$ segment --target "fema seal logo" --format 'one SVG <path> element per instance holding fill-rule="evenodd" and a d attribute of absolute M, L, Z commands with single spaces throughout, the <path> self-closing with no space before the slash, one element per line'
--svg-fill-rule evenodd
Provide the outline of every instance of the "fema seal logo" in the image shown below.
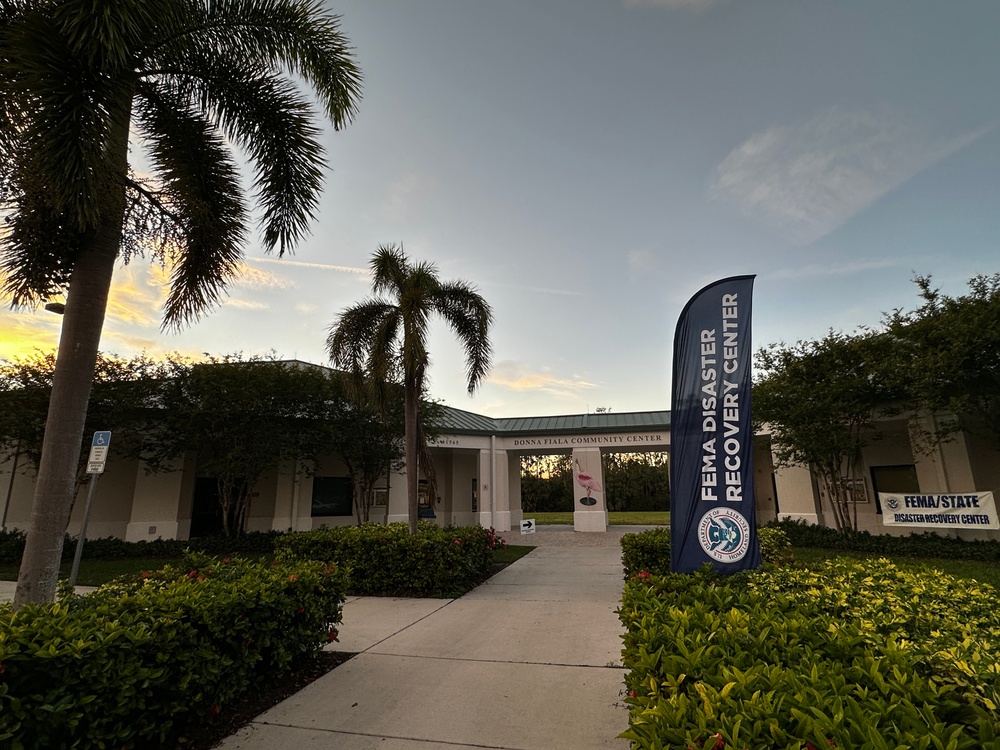
<path fill-rule="evenodd" d="M 899 508 L 900 504 L 898 498 L 894 497 L 890 497 L 885 500 L 887 507 L 891 510 L 895 510 Z"/>
<path fill-rule="evenodd" d="M 706 513 L 698 524 L 698 539 L 703 550 L 713 559 L 725 563 L 732 563 L 740 560 L 748 553 L 750 538 L 750 527 L 744 516 L 735 510 L 723 507 L 717 507 Z"/>

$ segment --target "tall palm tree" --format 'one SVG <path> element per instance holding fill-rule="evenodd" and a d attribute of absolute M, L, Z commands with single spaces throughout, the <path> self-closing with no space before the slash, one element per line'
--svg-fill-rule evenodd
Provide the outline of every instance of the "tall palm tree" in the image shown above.
<path fill-rule="evenodd" d="M 328 336 L 327 349 L 333 363 L 353 374 L 358 383 L 367 382 L 383 388 L 398 373 L 402 380 L 404 395 L 404 446 L 410 532 L 416 534 L 418 509 L 419 408 L 429 361 L 427 346 L 428 324 L 432 314 L 441 315 L 465 347 L 468 390 L 472 394 L 489 371 L 491 354 L 489 331 L 492 315 L 489 305 L 472 286 L 462 281 L 444 282 L 439 280 L 436 267 L 428 263 L 411 263 L 400 246 L 390 245 L 379 246 L 371 262 L 373 296 L 343 311 Z"/>
<path fill-rule="evenodd" d="M 303 80 L 337 130 L 353 118 L 361 80 L 336 18 L 315 0 L 0 0 L 0 208 L 8 219 L 0 234 L 0 271 L 4 276 L 2 291 L 17 306 L 33 305 L 61 292 L 67 296 L 31 521 L 14 604 L 50 600 L 54 595 L 63 538 L 73 499 L 73 477 L 115 261 L 147 252 L 171 268 L 171 281 L 163 325 L 180 327 L 213 306 L 238 271 L 248 237 L 248 202 L 229 143 L 237 145 L 255 170 L 254 189 L 265 251 L 288 252 L 306 231 L 318 201 L 324 164 L 314 109 L 295 81 Z M 133 153 L 143 153 L 151 178 L 140 178 L 129 166 Z"/>

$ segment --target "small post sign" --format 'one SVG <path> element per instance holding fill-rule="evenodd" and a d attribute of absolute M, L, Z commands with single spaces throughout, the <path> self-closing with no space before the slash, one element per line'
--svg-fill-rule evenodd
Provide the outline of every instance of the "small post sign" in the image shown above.
<path fill-rule="evenodd" d="M 87 474 L 100 474 L 104 472 L 112 433 L 109 431 L 99 431 L 94 433 L 92 444 L 88 460 Z"/>
<path fill-rule="evenodd" d="M 521 522 L 521 534 L 531 534 L 535 533 L 535 519 L 523 519 Z"/>
<path fill-rule="evenodd" d="M 69 584 L 71 587 L 75 585 L 82 556 L 82 551 L 86 538 L 86 533 L 89 515 L 99 477 L 104 471 L 112 433 L 108 431 L 99 431 L 94 433 L 88 461 L 87 473 L 96 475 L 89 480 L 89 486 L 78 539 L 71 571 Z"/>

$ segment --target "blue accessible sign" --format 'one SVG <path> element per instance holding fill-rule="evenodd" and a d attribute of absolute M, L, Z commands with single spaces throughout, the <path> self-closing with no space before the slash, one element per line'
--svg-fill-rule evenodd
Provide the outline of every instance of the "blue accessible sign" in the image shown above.
<path fill-rule="evenodd" d="M 88 459 L 88 464 L 87 473 L 92 474 L 100 474 L 104 472 L 106 462 L 112 434 L 111 431 L 99 431 L 94 433 L 90 453 Z"/>

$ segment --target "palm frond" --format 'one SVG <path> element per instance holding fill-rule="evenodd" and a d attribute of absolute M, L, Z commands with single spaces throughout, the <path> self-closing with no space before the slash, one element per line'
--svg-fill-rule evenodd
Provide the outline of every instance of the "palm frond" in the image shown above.
<path fill-rule="evenodd" d="M 401 246 L 391 243 L 386 245 L 380 245 L 370 263 L 373 278 L 372 285 L 373 293 L 377 295 L 385 293 L 397 295 L 401 294 L 409 272 L 409 266 L 407 258 Z"/>
<path fill-rule="evenodd" d="M 0 295 L 9 298 L 15 307 L 31 306 L 56 294 L 68 284 L 75 257 L 80 247 L 80 234 L 75 226 L 67 226 L 62 215 L 49 199 L 50 195 L 43 184 L 30 179 L 28 165 L 21 165 L 24 170 L 18 181 L 5 185 L 4 207 L 9 213 L 0 232 L 0 267 L 3 278 Z"/>
<path fill-rule="evenodd" d="M 245 151 L 255 170 L 255 198 L 262 211 L 261 223 L 265 250 L 277 249 L 280 256 L 289 251 L 306 233 L 317 206 L 326 164 L 320 140 L 320 131 L 314 124 L 314 112 L 292 83 L 258 69 L 233 68 L 222 64 L 217 60 L 203 60 L 196 68 L 200 73 L 196 76 L 178 76 L 168 84 L 191 98 L 192 104 L 204 104 L 219 121 L 226 134 Z"/>
<path fill-rule="evenodd" d="M 190 28 L 184 38 L 174 41 L 189 46 L 200 45 L 206 50 L 229 58 L 260 61 L 269 67 L 285 69 L 304 80 L 317 95 L 334 127 L 339 130 L 353 119 L 360 96 L 361 73 L 353 61 L 353 51 L 340 29 L 340 18 L 329 12 L 319 0 L 214 0 L 206 9 L 201 24 Z"/>
<path fill-rule="evenodd" d="M 189 321 L 217 303 L 228 282 L 236 275 L 244 253 L 247 211 L 239 184 L 239 171 L 222 138 L 204 115 L 172 97 L 169 92 L 146 82 L 139 87 L 142 97 L 136 109 L 137 119 L 147 140 L 150 159 L 162 186 L 162 192 L 177 218 L 181 240 L 179 246 L 166 248 L 172 267 L 170 290 L 164 312 L 164 325 L 177 326 Z"/>
<path fill-rule="evenodd" d="M 123 186 L 117 164 L 108 161 L 109 141 L 118 125 L 128 120 L 130 98 L 129 82 L 100 68 L 91 67 L 72 39 L 67 38 L 54 13 L 44 4 L 38 4 L 18 16 L 15 24 L 4 29 L 0 65 L 0 96 L 4 97 L 5 120 L 16 127 L 16 136 L 7 127 L 7 136 L 2 143 L 5 159 L 13 146 L 31 163 L 36 175 L 44 175 L 49 202 L 63 215 L 63 220 L 83 231 L 96 222 Z"/>
<path fill-rule="evenodd" d="M 468 391 L 472 393 L 489 372 L 492 353 L 492 347 L 489 335 L 489 331 L 492 321 L 492 310 L 475 288 L 463 282 L 457 281 L 441 285 L 434 299 L 435 310 L 442 316 L 461 341 L 466 352 L 466 368 Z"/>
<path fill-rule="evenodd" d="M 327 351 L 334 365 L 351 373 L 364 370 L 370 355 L 370 351 L 379 331 L 386 331 L 392 326 L 385 321 L 398 318 L 398 310 L 389 302 L 379 298 L 369 298 L 343 311 L 329 333 L 326 344 Z"/>

